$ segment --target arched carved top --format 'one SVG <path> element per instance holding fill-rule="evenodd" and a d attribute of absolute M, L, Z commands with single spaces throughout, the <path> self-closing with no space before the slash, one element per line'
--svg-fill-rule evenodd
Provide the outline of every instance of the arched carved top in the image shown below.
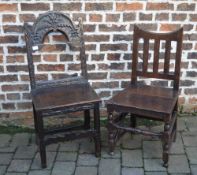
<path fill-rule="evenodd" d="M 31 45 L 42 44 L 44 38 L 49 32 L 58 31 L 65 35 L 69 40 L 70 42 L 78 40 L 80 40 L 80 29 L 74 25 L 69 17 L 62 13 L 53 11 L 51 11 L 43 14 L 39 17 L 37 19 L 33 26 L 31 26 L 27 24 L 24 26 L 26 34 L 30 37 L 33 43 Z"/>

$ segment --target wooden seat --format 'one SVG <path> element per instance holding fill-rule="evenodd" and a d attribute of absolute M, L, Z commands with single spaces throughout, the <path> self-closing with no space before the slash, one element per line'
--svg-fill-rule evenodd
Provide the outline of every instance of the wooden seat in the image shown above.
<path fill-rule="evenodd" d="M 172 141 L 175 141 L 176 137 L 177 123 L 178 97 L 179 85 L 180 69 L 182 45 L 182 40 L 183 30 L 182 28 L 176 31 L 165 33 L 155 33 L 146 31 L 139 28 L 135 24 L 134 29 L 133 43 L 131 83 L 128 87 L 118 93 L 107 102 L 108 120 L 109 144 L 109 150 L 112 155 L 113 153 L 116 141 L 126 132 L 130 132 L 159 137 L 163 143 L 163 166 L 168 167 L 169 152 Z M 156 132 L 141 129 L 136 127 L 136 118 L 144 118 L 164 122 L 164 131 Z M 163 79 L 173 81 L 173 87 L 162 87 L 146 85 L 138 81 L 138 77 Z M 164 49 L 163 69 L 160 68 L 159 63 L 162 61 L 160 51 Z M 174 72 L 170 68 L 170 62 L 174 54 L 175 55 L 174 63 Z M 174 42 L 176 52 L 172 55 L 171 51 L 172 42 Z M 152 71 L 149 65 L 151 52 L 153 52 L 152 57 Z M 123 119 L 130 114 L 130 120 L 129 124 L 124 124 L 129 122 Z M 142 59 L 141 66 L 139 66 L 139 59 Z M 152 43 L 153 47 L 150 46 Z M 153 50 L 149 51 L 153 48 Z"/>
<path fill-rule="evenodd" d="M 75 25 L 71 20 L 71 19 L 62 13 L 58 12 L 50 11 L 39 16 L 35 23 L 31 26 L 25 23 L 24 28 L 26 43 L 28 63 L 32 100 L 34 117 L 35 132 L 39 147 L 42 167 L 46 168 L 46 145 L 53 143 L 85 137 L 90 137 L 94 139 L 95 143 L 95 152 L 96 156 L 100 156 L 101 151 L 100 134 L 100 121 L 99 106 L 100 100 L 96 93 L 90 85 L 88 81 L 87 67 L 86 62 L 85 47 L 83 35 L 83 29 L 81 20 L 79 20 L 79 25 Z M 59 32 L 69 40 L 64 43 L 74 48 L 78 48 L 79 57 L 81 64 L 81 74 L 66 75 L 64 79 L 41 81 L 36 81 L 34 68 L 33 53 L 39 50 L 44 46 L 43 42 L 45 38 L 50 32 Z M 78 111 L 82 111 L 84 114 L 84 121 L 81 125 L 54 127 L 54 126 L 46 128 L 44 124 L 44 117 L 53 116 L 51 117 Z M 93 109 L 94 120 L 94 124 L 91 128 L 90 119 L 90 113 Z"/>
<path fill-rule="evenodd" d="M 125 111 L 127 110 L 126 108 L 130 108 L 128 110 L 127 112 L 131 112 L 135 111 L 135 114 L 141 115 L 145 115 L 146 117 L 155 118 L 159 120 L 163 120 L 163 116 L 164 117 L 171 114 L 176 103 L 178 98 L 178 91 L 174 91 L 173 89 L 167 88 L 158 87 L 143 85 L 131 85 L 116 95 L 109 101 L 108 102 L 108 109 L 112 105 L 114 108 L 115 106 L 124 108 L 125 107 Z"/>

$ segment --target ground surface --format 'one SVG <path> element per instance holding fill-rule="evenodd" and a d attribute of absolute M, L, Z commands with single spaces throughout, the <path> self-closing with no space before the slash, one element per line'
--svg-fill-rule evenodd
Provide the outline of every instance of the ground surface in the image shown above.
<path fill-rule="evenodd" d="M 47 169 L 41 169 L 39 156 L 35 142 L 34 134 L 26 133 L 19 133 L 12 136 L 7 134 L 0 134 L 0 175 L 168 175 L 187 175 L 185 174 L 197 175 L 197 117 L 186 117 L 178 119 L 178 126 L 179 130 L 176 143 L 174 143 L 171 150 L 169 166 L 167 170 L 161 166 L 162 160 L 161 158 L 162 154 L 161 141 L 138 135 L 132 136 L 128 133 L 121 139 L 116 147 L 115 155 L 112 157 L 107 154 L 107 135 L 106 130 L 102 127 L 102 153 L 101 158 L 96 158 L 94 155 L 94 144 L 88 139 L 77 140 L 72 142 L 68 142 L 47 146 L 47 157 L 48 165 Z M 151 129 L 157 130 L 162 129 L 162 126 L 156 126 Z"/>

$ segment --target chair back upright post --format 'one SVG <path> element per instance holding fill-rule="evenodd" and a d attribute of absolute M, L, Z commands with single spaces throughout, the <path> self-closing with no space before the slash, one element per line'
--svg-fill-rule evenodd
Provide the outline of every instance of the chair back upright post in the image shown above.
<path fill-rule="evenodd" d="M 174 85 L 173 88 L 178 91 L 179 88 L 180 70 L 181 59 L 182 45 L 183 28 L 179 29 L 179 30 L 168 33 L 154 33 L 146 31 L 145 31 L 141 29 L 135 25 L 134 28 L 133 46 L 132 63 L 131 84 L 134 85 L 136 84 L 138 76 L 148 78 L 154 78 L 172 80 L 174 81 Z M 172 41 L 176 42 L 176 47 L 175 64 L 175 68 L 174 72 L 170 72 L 170 67 L 171 47 Z M 164 62 L 163 71 L 159 73 L 159 66 L 160 48 L 161 40 L 165 42 L 164 51 L 165 49 L 164 56 Z M 138 67 L 138 59 L 139 43 L 140 39 L 144 39 L 143 44 L 142 65 L 142 69 L 141 71 L 137 69 Z M 154 40 L 153 47 L 153 67 L 152 72 L 148 71 L 148 64 L 150 45 L 150 40 Z"/>

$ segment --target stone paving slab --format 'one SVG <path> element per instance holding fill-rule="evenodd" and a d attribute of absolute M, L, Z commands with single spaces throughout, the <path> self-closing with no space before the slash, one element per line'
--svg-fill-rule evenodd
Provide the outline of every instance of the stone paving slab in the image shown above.
<path fill-rule="evenodd" d="M 197 175 L 197 130 L 195 130 L 193 123 L 197 119 L 188 118 L 184 118 L 178 119 L 178 133 L 176 142 L 172 144 L 169 159 L 169 166 L 167 169 L 162 166 L 162 145 L 161 141 L 155 138 L 127 133 L 121 138 L 115 148 L 115 154 L 112 156 L 108 154 L 107 131 L 104 127 L 101 129 L 104 134 L 102 137 L 102 150 L 100 158 L 96 158 L 94 154 L 95 150 L 93 140 L 89 139 L 80 139 L 73 141 L 54 144 L 47 146 L 47 169 L 41 169 L 40 157 L 37 146 L 35 145 L 34 138 L 34 134 L 24 133 L 16 134 L 13 136 L 5 134 L 0 134 L 0 175 L 69 175 Z M 163 126 L 156 126 L 151 129 L 157 131 L 162 130 Z M 147 127 L 141 126 L 143 128 L 149 129 Z"/>

